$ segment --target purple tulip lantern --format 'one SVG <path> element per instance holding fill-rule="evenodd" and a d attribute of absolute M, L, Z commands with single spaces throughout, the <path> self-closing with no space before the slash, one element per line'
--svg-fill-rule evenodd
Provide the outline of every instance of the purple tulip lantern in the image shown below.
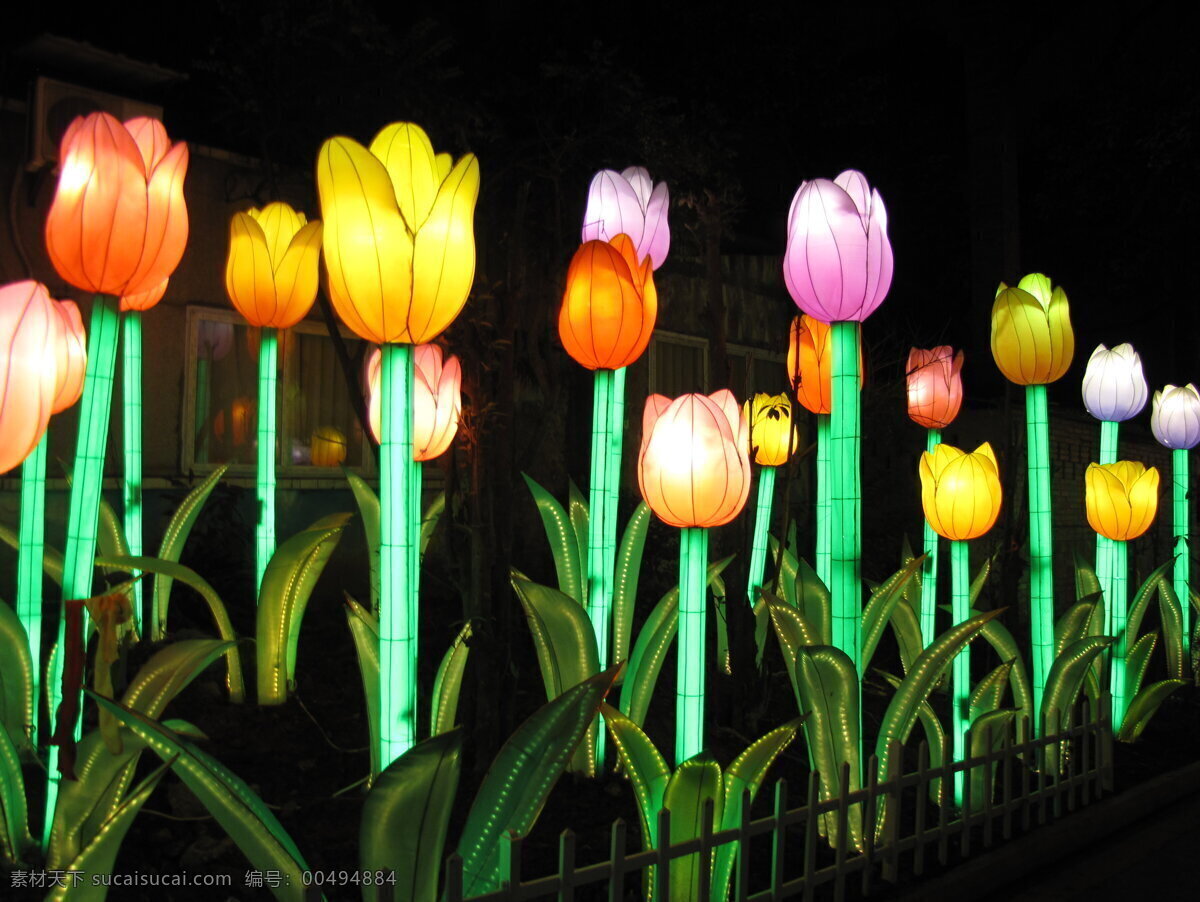
<path fill-rule="evenodd" d="M 633 240 L 639 261 L 650 257 L 653 269 L 658 269 L 666 259 L 670 244 L 670 232 L 668 222 L 669 193 L 666 182 L 653 183 L 647 170 L 642 167 L 630 167 L 620 172 L 605 169 L 596 173 L 590 183 L 582 233 L 582 241 L 599 240 L 609 242 L 619 234 L 625 234 Z"/>

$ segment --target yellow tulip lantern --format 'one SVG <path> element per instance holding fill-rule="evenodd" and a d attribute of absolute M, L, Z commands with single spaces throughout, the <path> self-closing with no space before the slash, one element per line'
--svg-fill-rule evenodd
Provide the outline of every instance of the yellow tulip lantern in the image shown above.
<path fill-rule="evenodd" d="M 1111 633 L 1114 637 L 1111 667 L 1112 723 L 1114 731 L 1119 729 L 1128 707 L 1125 660 L 1128 651 L 1125 639 L 1127 616 L 1127 542 L 1144 534 L 1152 524 L 1157 511 L 1160 477 L 1157 468 L 1148 468 L 1141 462 L 1119 460 L 1110 464 L 1090 463 L 1085 475 L 1085 498 L 1088 523 L 1098 534 L 1111 541 L 1109 561 L 1109 582 L 1103 601 L 1111 612 Z"/>
<path fill-rule="evenodd" d="M 791 401 L 787 393 L 772 396 L 765 393 L 759 393 L 743 404 L 743 414 L 749 425 L 750 454 L 754 462 L 760 465 L 751 558 L 747 588 L 747 598 L 752 607 L 757 600 L 756 594 L 762 584 L 777 468 L 785 463 L 798 446 L 798 434 L 793 422 Z"/>
<path fill-rule="evenodd" d="M 992 528 L 999 515 L 1002 493 L 997 462 L 990 444 L 986 443 L 969 453 L 946 444 L 938 444 L 933 450 L 922 453 L 919 470 L 922 492 L 922 503 L 926 519 L 937 534 L 951 541 L 951 614 L 954 626 L 965 622 L 970 616 L 969 540 L 979 537 Z M 951 714 L 954 760 L 964 760 L 966 735 L 970 724 L 969 700 L 971 691 L 970 679 L 969 650 L 968 644 L 958 653 L 952 665 Z M 963 783 L 962 772 L 955 774 L 955 796 L 961 805 Z"/>
<path fill-rule="evenodd" d="M 1054 639 L 1053 560 L 1048 414 L 1046 385 L 1061 378 L 1069 367 L 1075 350 L 1067 296 L 1061 286 L 1053 286 L 1050 278 L 1038 272 L 1023 277 L 1015 287 L 999 285 L 992 310 L 991 347 L 994 359 L 1005 377 L 1026 389 L 1027 447 L 1030 531 L 1030 585 L 1034 711 L 1040 710 L 1042 695 L 1055 652 Z"/>
<path fill-rule="evenodd" d="M 347 136 L 332 137 L 321 146 L 317 163 L 317 184 L 323 222 L 323 243 L 330 299 L 342 320 L 361 338 L 382 345 L 381 414 L 380 714 L 378 767 L 384 768 L 415 743 L 416 735 L 418 541 L 420 522 L 420 474 L 413 460 L 413 346 L 437 339 L 464 307 L 474 278 L 475 254 L 473 218 L 480 180 L 479 163 L 472 153 L 454 161 L 448 153 L 436 153 L 425 131 L 410 122 L 385 126 L 367 148 Z"/>

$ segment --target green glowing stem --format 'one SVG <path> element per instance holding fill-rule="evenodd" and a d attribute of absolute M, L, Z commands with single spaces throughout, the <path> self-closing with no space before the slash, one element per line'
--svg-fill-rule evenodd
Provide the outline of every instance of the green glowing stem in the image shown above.
<path fill-rule="evenodd" d="M 1105 603 L 1104 607 L 1103 630 L 1105 635 L 1111 635 L 1112 613 L 1108 600 L 1111 593 L 1111 572 L 1112 540 L 1097 534 L 1096 553 L 1096 576 L 1102 590 Z M 1110 421 L 1101 421 L 1099 464 L 1113 464 L 1118 458 L 1118 439 L 1119 423 Z"/>
<path fill-rule="evenodd" d="M 411 647 L 414 655 L 418 647 L 419 627 L 419 598 L 421 554 L 420 539 L 423 516 L 422 496 L 423 480 L 423 462 L 411 461 L 408 468 L 409 490 L 409 503 L 406 513 L 409 521 L 407 525 L 412 541 L 409 547 L 409 573 L 411 574 L 410 595 L 411 602 L 408 606 L 408 635 L 413 638 Z M 414 723 L 417 716 L 417 697 L 414 683 L 413 708 Z M 412 672 L 416 680 L 416 665 L 414 659 Z"/>
<path fill-rule="evenodd" d="M 936 620 L 939 536 L 927 519 L 924 523 L 924 543 L 923 548 L 926 559 L 922 568 L 921 630 L 923 646 L 927 649 L 936 637 Z M 941 433 L 939 429 L 931 428 L 927 430 L 927 451 L 932 454 L 941 441 Z"/>
<path fill-rule="evenodd" d="M 257 597 L 267 565 L 275 550 L 276 498 L 276 412 L 278 356 L 278 340 L 276 328 L 262 327 L 259 354 L 259 389 L 258 393 L 256 495 L 258 506 L 258 519 L 256 529 L 256 570 L 255 593 Z"/>
<path fill-rule="evenodd" d="M 832 566 L 831 557 L 832 531 L 832 487 L 830 469 L 831 426 L 829 414 L 817 414 L 817 445 L 816 454 L 817 484 L 816 523 L 816 573 L 827 588 L 830 584 Z"/>
<path fill-rule="evenodd" d="M 970 671 L 970 646 L 968 642 L 957 654 L 952 663 L 951 716 L 953 761 L 963 761 L 966 756 L 966 738 L 970 725 L 969 697 L 971 692 Z M 970 618 L 970 591 L 969 546 L 966 541 L 952 541 L 950 545 L 951 563 L 951 616 L 955 627 Z M 964 771 L 959 771 L 954 776 L 955 803 L 961 807 L 963 796 Z"/>
<path fill-rule="evenodd" d="M 1175 449 L 1172 453 L 1173 497 L 1173 523 L 1175 539 L 1175 551 L 1173 583 L 1182 613 L 1182 637 L 1184 648 L 1183 661 L 1191 661 L 1190 598 L 1190 551 L 1188 541 L 1190 513 L 1188 499 L 1189 477 L 1189 449 Z"/>
<path fill-rule="evenodd" d="M 1112 698 L 1112 727 L 1114 731 L 1119 730 L 1128 707 L 1125 682 L 1127 645 L 1126 638 L 1127 606 L 1127 543 L 1123 541 L 1113 541 L 1111 551 L 1111 595 L 1105 599 L 1112 612 L 1112 627 L 1115 640 L 1112 646 L 1112 660 L 1110 689 Z"/>
<path fill-rule="evenodd" d="M 45 477 L 48 435 L 44 435 L 21 466 L 21 483 L 16 614 L 28 634 L 30 658 L 33 664 L 32 683 L 33 707 L 31 725 L 32 746 L 37 747 L 41 670 L 41 647 L 44 573 L 43 568 L 45 502 Z"/>
<path fill-rule="evenodd" d="M 62 588 L 62 599 L 76 600 L 89 598 L 92 594 L 96 537 L 118 343 L 120 315 L 118 298 L 98 293 L 94 298 L 88 333 L 87 359 L 70 493 Z M 57 745 L 49 748 L 48 777 L 43 838 L 43 848 L 47 847 L 58 788 Z M 58 654 L 54 657 L 50 685 L 47 690 L 51 719 L 56 717 L 60 700 L 64 655 Z M 61 649 L 64 640 L 65 624 L 60 611 L 57 645 Z"/>
<path fill-rule="evenodd" d="M 625 369 L 616 370 L 599 369 L 594 372 L 593 418 L 589 498 L 587 581 L 586 598 L 582 600 L 587 608 L 596 640 L 599 666 L 603 670 L 608 663 L 617 539 L 617 520 L 623 428 Z M 605 748 L 605 731 L 602 727 L 597 734 L 596 759 L 598 766 L 603 764 Z"/>
<path fill-rule="evenodd" d="M 747 589 L 747 597 L 752 608 L 758 599 L 758 589 L 762 586 L 768 546 L 769 527 L 771 516 L 777 468 L 773 466 L 762 466 L 759 471 L 757 499 L 751 556 Z"/>
<path fill-rule="evenodd" d="M 675 758 L 676 766 L 704 750 L 704 722 L 706 658 L 706 581 L 708 542 L 707 529 L 693 527 L 681 529 L 677 667 L 676 731 Z"/>
<path fill-rule="evenodd" d="M 861 516 L 860 480 L 860 423 L 859 324 L 855 322 L 836 322 L 831 325 L 832 343 L 832 388 L 830 458 L 832 476 L 831 497 L 833 521 L 831 551 L 832 644 L 849 656 L 861 674 L 861 640 L 860 532 Z"/>
<path fill-rule="evenodd" d="M 1027 440 L 1030 533 L 1030 610 L 1032 645 L 1034 711 L 1040 711 L 1046 682 L 1054 657 L 1054 620 L 1051 494 L 1047 395 L 1045 385 L 1027 385 L 1026 390 Z"/>
<path fill-rule="evenodd" d="M 419 553 L 419 514 L 411 514 L 414 496 L 413 425 L 412 402 L 414 353 L 411 345 L 386 344 L 382 345 L 381 399 L 380 490 L 381 501 L 380 538 L 379 649 L 380 661 L 380 764 L 381 770 L 414 745 L 416 740 L 417 647 L 414 632 L 417 577 L 413 567 Z"/>
<path fill-rule="evenodd" d="M 142 465 L 142 431 L 143 415 L 142 392 L 142 320 L 140 311 L 128 311 L 121 322 L 124 462 L 124 528 L 128 552 L 131 556 L 140 557 L 143 553 Z M 135 627 L 140 630 L 142 611 L 142 585 L 140 581 L 134 584 L 133 613 Z M 132 571 L 131 577 L 139 576 L 141 571 Z"/>

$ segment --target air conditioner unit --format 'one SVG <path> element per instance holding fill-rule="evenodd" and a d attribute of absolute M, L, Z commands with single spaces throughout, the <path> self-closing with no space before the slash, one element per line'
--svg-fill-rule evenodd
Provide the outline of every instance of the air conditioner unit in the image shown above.
<path fill-rule="evenodd" d="M 29 120 L 30 150 L 28 168 L 33 171 L 57 162 L 61 139 L 70 122 L 78 116 L 97 111 L 109 112 L 122 122 L 141 115 L 161 119 L 163 111 L 161 107 L 119 96 L 39 76 L 35 85 L 31 116 Z"/>

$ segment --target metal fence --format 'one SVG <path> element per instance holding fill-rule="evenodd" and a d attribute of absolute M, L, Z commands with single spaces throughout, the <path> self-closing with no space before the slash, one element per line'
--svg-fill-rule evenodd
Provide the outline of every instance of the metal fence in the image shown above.
<path fill-rule="evenodd" d="M 707 827 L 694 839 L 629 854 L 627 825 L 619 820 L 612 824 L 609 859 L 580 866 L 575 859 L 576 835 L 568 829 L 559 836 L 558 873 L 525 881 L 522 876 L 523 836 L 506 836 L 501 850 L 502 888 L 480 895 L 464 896 L 462 858 L 452 854 L 446 866 L 446 902 L 500 902 L 504 900 L 621 900 L 641 898 L 650 886 L 656 902 L 671 902 L 670 869 L 689 868 L 698 876 L 694 897 L 673 902 L 705 902 L 713 898 L 711 883 L 713 849 L 736 842 L 736 860 L 728 898 L 744 902 L 798 898 L 844 900 L 850 881 L 858 881 L 862 895 L 869 895 L 880 880 L 889 884 L 920 875 L 935 862 L 945 866 L 954 855 L 962 858 L 1085 806 L 1112 791 L 1112 734 L 1104 698 L 1088 706 L 1088 717 L 1081 724 L 1052 735 L 1019 741 L 1015 737 L 1031 735 L 1027 724 L 984 746 L 988 751 L 963 761 L 931 767 L 927 743 L 917 746 L 914 770 L 880 780 L 875 755 L 868 760 L 865 787 L 822 800 L 818 773 L 810 774 L 803 804 L 790 809 L 787 781 L 776 782 L 771 815 L 752 819 L 748 793 L 743 796 L 738 827 L 719 831 Z M 865 825 L 860 849 L 848 846 L 848 828 L 860 816 Z M 657 836 L 670 837 L 670 811 L 659 812 Z M 904 748 L 893 742 L 889 760 L 903 762 Z M 963 796 L 961 806 L 952 802 L 957 774 Z M 840 787 L 848 785 L 848 770 L 844 767 Z M 712 825 L 711 809 L 701 823 Z M 1057 723 L 1053 712 L 1046 722 Z"/>

